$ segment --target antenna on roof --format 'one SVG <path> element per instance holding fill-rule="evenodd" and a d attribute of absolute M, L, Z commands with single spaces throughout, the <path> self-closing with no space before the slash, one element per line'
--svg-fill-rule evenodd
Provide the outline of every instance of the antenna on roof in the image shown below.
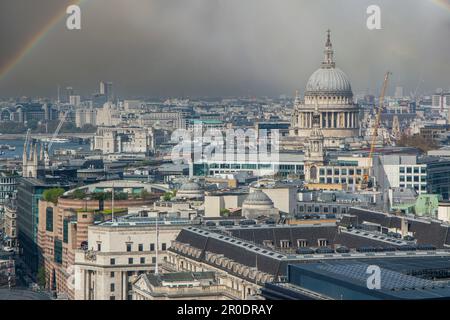
<path fill-rule="evenodd" d="M 112 222 L 116 221 L 115 220 L 114 213 L 114 180 L 112 183 L 112 207 L 111 211 L 112 217 Z"/>
<path fill-rule="evenodd" d="M 158 265 L 158 258 L 159 240 L 159 229 L 158 227 L 159 213 L 157 213 L 156 218 L 156 245 L 155 260 L 156 260 L 155 267 L 155 275 L 157 275 L 159 274 Z"/>

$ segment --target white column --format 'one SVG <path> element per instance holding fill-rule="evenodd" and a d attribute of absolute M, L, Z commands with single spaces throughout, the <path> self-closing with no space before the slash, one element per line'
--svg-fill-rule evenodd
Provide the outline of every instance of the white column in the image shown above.
<path fill-rule="evenodd" d="M 122 300 L 126 300 L 127 298 L 127 276 L 126 271 L 123 271 L 122 274 Z"/>

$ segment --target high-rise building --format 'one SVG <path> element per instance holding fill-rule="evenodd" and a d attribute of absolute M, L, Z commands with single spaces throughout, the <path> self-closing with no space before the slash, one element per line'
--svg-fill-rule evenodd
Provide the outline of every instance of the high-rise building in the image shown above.
<path fill-rule="evenodd" d="M 101 81 L 100 84 L 100 94 L 106 96 L 107 100 L 108 101 L 112 101 L 114 97 L 113 90 L 113 83 L 111 82 L 107 82 Z"/>
<path fill-rule="evenodd" d="M 78 95 L 74 95 L 69 97 L 69 103 L 74 106 L 79 106 L 81 103 L 81 97 Z"/>
<path fill-rule="evenodd" d="M 64 93 L 63 98 L 61 102 L 65 103 L 69 103 L 70 101 L 70 97 L 76 94 L 73 88 L 71 87 L 66 87 Z"/>
<path fill-rule="evenodd" d="M 404 96 L 404 92 L 403 87 L 399 86 L 397 88 L 396 86 L 395 93 L 395 98 L 402 98 Z"/>

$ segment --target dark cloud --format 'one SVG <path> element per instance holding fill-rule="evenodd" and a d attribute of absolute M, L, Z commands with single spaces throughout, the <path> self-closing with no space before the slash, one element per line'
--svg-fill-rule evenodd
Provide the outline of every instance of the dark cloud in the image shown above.
<path fill-rule="evenodd" d="M 385 70 L 393 71 L 392 86 L 403 85 L 406 92 L 413 91 L 421 79 L 425 80 L 421 91 L 450 87 L 450 40 L 450 12 L 423 0 L 314 0 L 126 0 L 85 0 L 82 5 L 82 31 L 66 31 L 64 21 L 59 21 L 37 45 L 7 74 L 0 81 L 0 96 L 27 95 L 55 95 L 57 84 L 74 86 L 81 94 L 89 94 L 97 89 L 97 82 L 103 79 L 113 81 L 119 93 L 124 96 L 141 95 L 151 96 L 168 95 L 262 95 L 292 94 L 297 89 L 302 91 L 309 76 L 321 63 L 326 28 L 332 30 L 337 65 L 347 73 L 351 80 L 355 92 L 378 92 Z M 12 0 L 0 0 L 0 66 L 6 64 L 30 37 L 70 1 L 52 0 Z M 366 27 L 366 7 L 377 2 L 382 10 L 382 31 L 369 31 Z"/>

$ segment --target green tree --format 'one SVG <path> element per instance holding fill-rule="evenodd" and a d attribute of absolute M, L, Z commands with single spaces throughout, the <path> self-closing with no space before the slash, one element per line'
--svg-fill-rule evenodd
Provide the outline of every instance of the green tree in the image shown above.
<path fill-rule="evenodd" d="M 226 217 L 228 217 L 230 213 L 230 210 L 225 208 L 220 210 L 220 215 Z"/>
<path fill-rule="evenodd" d="M 58 200 L 58 198 L 64 194 L 65 190 L 61 188 L 53 188 L 51 189 L 45 190 L 43 193 L 43 199 L 46 201 L 51 202 L 55 204 L 57 204 Z"/>
<path fill-rule="evenodd" d="M 86 196 L 86 191 L 81 189 L 76 189 L 72 194 L 75 199 L 84 199 Z"/>
<path fill-rule="evenodd" d="M 173 195 L 171 192 L 165 192 L 163 196 L 164 201 L 170 201 L 172 199 Z"/>
<path fill-rule="evenodd" d="M 128 193 L 122 192 L 118 192 L 120 193 L 115 193 L 114 196 L 116 200 L 128 200 Z"/>

